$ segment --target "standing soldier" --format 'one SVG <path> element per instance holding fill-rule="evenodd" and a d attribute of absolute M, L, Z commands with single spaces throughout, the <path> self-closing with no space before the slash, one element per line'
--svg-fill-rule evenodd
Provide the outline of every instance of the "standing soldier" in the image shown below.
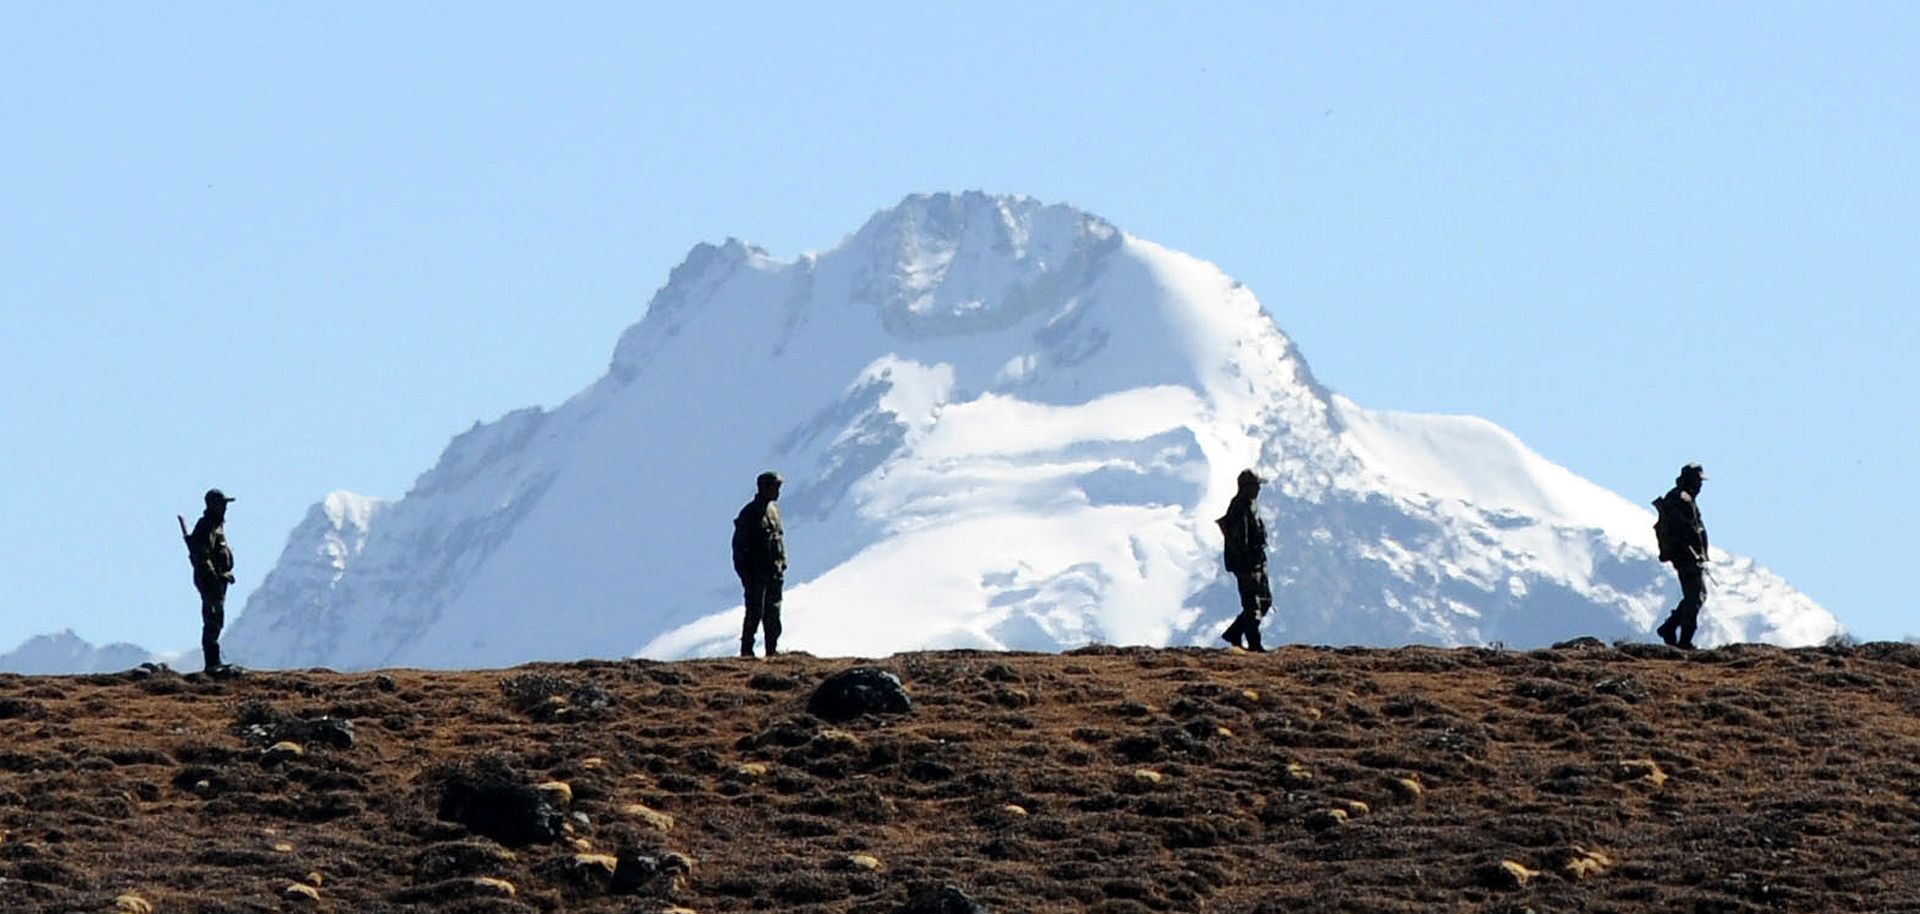
<path fill-rule="evenodd" d="M 216 488 L 208 490 L 204 495 L 205 511 L 185 538 L 194 575 L 194 584 L 201 599 L 202 643 L 206 674 L 221 675 L 229 670 L 220 660 L 219 637 L 224 625 L 224 602 L 228 588 L 235 580 L 233 555 L 224 532 L 227 505 L 235 500 Z"/>
<path fill-rule="evenodd" d="M 1216 520 L 1224 536 L 1224 560 L 1226 569 L 1235 576 L 1242 607 L 1240 614 L 1222 636 L 1231 646 L 1240 647 L 1244 636 L 1246 649 L 1256 652 L 1264 651 L 1258 626 L 1273 603 L 1265 568 L 1267 539 L 1264 524 L 1253 507 L 1262 481 L 1250 468 L 1237 475 L 1238 490 L 1225 515 Z"/>
<path fill-rule="evenodd" d="M 755 629 L 764 626 L 767 657 L 774 657 L 782 628 L 780 618 L 783 582 L 787 561 L 781 518 L 776 504 L 782 483 L 779 474 L 769 471 L 758 475 L 756 496 L 736 515 L 732 540 L 733 565 L 743 585 L 745 614 L 740 647 L 740 657 L 754 657 Z"/>
<path fill-rule="evenodd" d="M 1708 559 L 1708 540 L 1697 501 L 1706 477 L 1700 463 L 1689 463 L 1682 468 L 1673 489 L 1653 503 L 1658 513 L 1655 529 L 1660 561 L 1672 564 L 1681 586 L 1682 598 L 1665 622 L 1655 630 L 1665 644 L 1693 651 L 1699 612 L 1706 598 L 1704 583 L 1704 566 Z"/>

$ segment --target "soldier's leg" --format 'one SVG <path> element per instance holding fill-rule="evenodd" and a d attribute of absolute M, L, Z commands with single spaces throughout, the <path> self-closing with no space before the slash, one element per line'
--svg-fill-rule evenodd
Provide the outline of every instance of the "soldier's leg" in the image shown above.
<path fill-rule="evenodd" d="M 778 640 L 782 632 L 781 613 L 784 581 L 782 576 L 775 575 L 766 581 L 763 598 L 762 623 L 765 635 L 766 655 L 770 657 L 776 653 Z"/>
<path fill-rule="evenodd" d="M 1220 637 L 1235 647 L 1241 647 L 1246 628 L 1245 624 L 1247 616 L 1246 609 L 1247 591 L 1245 574 L 1235 573 L 1236 585 L 1240 596 L 1242 609 L 1229 626 Z"/>
<path fill-rule="evenodd" d="M 1682 589 L 1682 599 L 1674 612 L 1673 623 L 1676 627 L 1678 646 L 1691 649 L 1698 622 L 1698 614 L 1705 600 L 1704 573 L 1700 565 L 1696 564 L 1676 565 Z"/>
<path fill-rule="evenodd" d="M 1265 614 L 1271 603 L 1271 597 L 1267 576 L 1262 568 L 1248 574 L 1250 593 L 1243 595 L 1243 616 L 1246 620 L 1244 627 L 1248 650 L 1262 653 L 1265 649 L 1261 637 L 1260 626 Z"/>
<path fill-rule="evenodd" d="M 1684 566 L 1676 561 L 1674 568 L 1682 589 L 1682 600 L 1657 629 L 1656 633 L 1663 643 L 1669 646 L 1677 646 L 1679 642 L 1676 633 L 1681 623 L 1683 610 L 1686 605 L 1686 597 L 1688 577 Z"/>
<path fill-rule="evenodd" d="M 200 589 L 202 619 L 203 623 L 201 643 L 203 649 L 204 669 L 209 672 L 217 671 L 221 666 L 219 640 L 224 624 L 224 605 L 225 589 L 224 582 Z"/>
<path fill-rule="evenodd" d="M 765 589 L 761 581 L 754 578 L 742 578 L 745 613 L 742 630 L 740 648 L 740 657 L 752 657 L 756 632 L 762 620 L 762 595 Z"/>

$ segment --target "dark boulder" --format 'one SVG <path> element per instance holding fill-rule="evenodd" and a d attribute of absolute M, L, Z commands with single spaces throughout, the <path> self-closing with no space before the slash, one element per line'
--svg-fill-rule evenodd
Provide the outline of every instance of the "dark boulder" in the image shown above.
<path fill-rule="evenodd" d="M 912 703 L 900 680 L 892 674 L 876 667 L 855 667 L 830 676 L 812 693 L 808 705 L 809 713 L 828 721 L 844 722 L 866 714 L 903 714 L 912 712 Z"/>
<path fill-rule="evenodd" d="M 268 741 L 273 743 L 290 742 L 306 745 L 320 744 L 337 749 L 351 749 L 355 742 L 355 731 L 351 721 L 328 717 L 310 719 L 299 718 L 283 721 L 272 728 Z"/>
<path fill-rule="evenodd" d="M 528 786 L 457 774 L 445 782 L 438 812 L 440 820 L 459 823 L 474 833 L 490 838 L 509 847 L 553 843 L 562 836 L 567 815 L 551 804 L 544 794 Z"/>

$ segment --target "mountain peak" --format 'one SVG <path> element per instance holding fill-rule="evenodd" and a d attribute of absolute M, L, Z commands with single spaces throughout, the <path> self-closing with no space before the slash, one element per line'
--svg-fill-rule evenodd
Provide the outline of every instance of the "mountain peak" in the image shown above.
<path fill-rule="evenodd" d="M 760 470 L 781 471 L 790 547 L 787 647 L 818 653 L 876 655 L 924 646 L 1059 649 L 1090 643 L 1209 644 L 1238 608 L 1214 523 L 1246 466 L 1273 481 L 1263 494 L 1276 611 L 1266 625 L 1271 641 L 1538 645 L 1570 637 L 1643 638 L 1677 595 L 1672 574 L 1655 560 L 1645 509 L 1579 479 L 1484 420 L 1377 413 L 1330 395 L 1254 295 L 1210 263 L 1134 236 L 1072 206 L 973 192 L 908 196 L 826 251 L 781 261 L 740 240 L 696 245 L 617 346 L 607 379 L 550 411 L 520 410 L 459 435 L 402 501 L 382 506 L 336 495 L 295 536 L 232 630 L 231 654 L 249 666 L 473 665 L 634 653 L 674 658 L 736 647 L 741 597 L 726 561 L 729 524 Z M 1701 637 L 1708 641 L 1817 642 L 1839 628 L 1831 616 L 1775 576 L 1746 560 L 1727 562 Z"/>

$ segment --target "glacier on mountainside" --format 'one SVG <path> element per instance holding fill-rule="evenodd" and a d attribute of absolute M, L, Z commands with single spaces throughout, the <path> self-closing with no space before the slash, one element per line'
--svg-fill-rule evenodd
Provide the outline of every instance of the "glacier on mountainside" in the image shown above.
<path fill-rule="evenodd" d="M 738 636 L 740 595 L 728 561 L 729 522 L 763 468 L 782 472 L 790 554 L 783 647 L 821 654 L 877 655 L 932 646 L 1054 650 L 1088 643 L 1209 644 L 1238 608 L 1214 527 L 1244 466 L 1262 473 L 1275 601 L 1266 641 L 1537 645 L 1577 635 L 1643 637 L 1678 597 L 1670 571 L 1654 560 L 1650 513 L 1544 459 L 1484 419 L 1370 411 L 1326 389 L 1253 293 L 1205 261 L 1153 244 L 1072 207 L 970 193 L 910 196 L 829 250 L 782 260 L 737 240 L 696 246 L 619 341 L 605 376 L 553 410 L 523 409 L 460 435 L 402 499 L 385 503 L 336 492 L 309 515 L 231 630 L 227 653 L 248 666 L 477 667 L 551 658 L 731 654 Z M 1702 642 L 1814 643 L 1841 631 L 1833 616 L 1752 561 L 1716 551 L 1718 585 L 1703 616 Z"/>

